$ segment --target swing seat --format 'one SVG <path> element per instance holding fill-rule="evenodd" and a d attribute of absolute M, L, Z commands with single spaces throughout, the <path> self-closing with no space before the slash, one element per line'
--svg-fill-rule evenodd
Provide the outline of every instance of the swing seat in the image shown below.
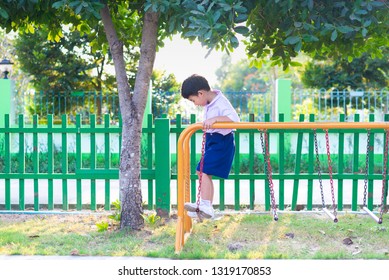
<path fill-rule="evenodd" d="M 336 224 L 338 221 L 337 217 L 334 217 L 336 216 L 327 209 L 328 208 L 324 208 L 322 209 Z"/>
<path fill-rule="evenodd" d="M 365 206 L 364 207 L 363 205 L 362 210 L 365 212 L 373 219 L 379 224 L 382 224 L 382 219 L 378 217 Z"/>

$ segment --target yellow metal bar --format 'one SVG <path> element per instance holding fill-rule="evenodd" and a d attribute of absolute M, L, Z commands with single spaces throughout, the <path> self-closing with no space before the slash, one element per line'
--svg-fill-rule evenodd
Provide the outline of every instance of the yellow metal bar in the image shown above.
<path fill-rule="evenodd" d="M 190 202 L 190 173 L 190 141 L 192 134 L 187 134 L 185 138 L 183 143 L 184 147 L 184 176 L 185 174 L 184 181 L 184 203 L 186 202 Z M 190 233 L 192 227 L 192 223 L 191 218 L 184 214 L 184 234 Z"/>
<path fill-rule="evenodd" d="M 175 247 L 176 253 L 179 253 L 183 248 L 185 241 L 185 233 L 189 234 L 192 226 L 188 216 L 185 215 L 184 210 L 184 203 L 190 199 L 190 191 L 185 186 L 185 178 L 188 171 L 190 175 L 190 152 L 189 141 L 191 136 L 198 130 L 202 129 L 202 123 L 197 123 L 188 126 L 180 135 L 178 142 L 177 159 L 177 185 L 178 189 L 177 198 L 177 203 L 178 215 Z M 270 130 L 275 129 L 382 129 L 386 130 L 389 129 L 389 122 L 376 122 L 372 123 L 364 122 L 354 122 L 350 123 L 340 122 L 312 123 L 290 122 L 274 123 L 264 122 L 224 122 L 220 123 L 215 123 L 211 128 L 230 129 L 266 129 Z"/>
<path fill-rule="evenodd" d="M 188 221 L 189 217 L 185 215 L 184 210 L 184 205 L 185 201 L 189 201 L 190 194 L 190 190 L 186 190 L 185 185 L 185 175 L 189 171 L 186 169 L 190 168 L 190 151 L 189 142 L 190 138 L 196 131 L 203 126 L 195 124 L 186 128 L 180 135 L 177 146 L 177 189 L 177 216 L 178 214 L 176 237 L 175 249 L 176 253 L 179 253 L 184 245 L 185 241 L 185 234 L 190 232 L 191 228 L 191 221 Z"/>
<path fill-rule="evenodd" d="M 332 122 L 321 123 L 307 122 L 283 122 L 281 123 L 275 122 L 272 123 L 268 122 L 221 122 L 219 123 L 215 123 L 211 128 L 232 129 L 389 129 L 389 122 L 376 122 L 372 123 L 364 122 L 353 122 L 348 123 Z M 189 126 L 185 129 L 193 130 L 197 130 L 202 129 L 202 123 L 197 123 Z"/>

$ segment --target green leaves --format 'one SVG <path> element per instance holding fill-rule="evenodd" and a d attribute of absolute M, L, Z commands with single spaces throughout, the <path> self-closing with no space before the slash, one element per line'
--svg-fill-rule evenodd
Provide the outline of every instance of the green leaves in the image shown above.
<path fill-rule="evenodd" d="M 238 26 L 234 28 L 234 31 L 240 34 L 245 35 L 249 33 L 249 29 L 245 26 Z"/>
<path fill-rule="evenodd" d="M 99 11 L 104 7 L 104 4 L 99 1 L 78 1 L 62 0 L 53 3 L 51 8 L 59 10 L 64 9 L 68 7 L 72 9 L 76 15 L 80 15 L 84 18 L 89 18 L 92 16 L 98 19 L 100 19 L 100 15 Z"/>
<path fill-rule="evenodd" d="M 138 44 L 142 26 L 140 20 L 144 12 L 150 9 L 160 14 L 160 23 L 159 40 L 176 33 L 181 33 L 190 40 L 198 40 L 206 47 L 231 51 L 239 45 L 238 37 L 243 36 L 248 42 L 247 50 L 250 55 L 261 58 L 273 57 L 273 63 L 290 64 L 292 58 L 302 51 L 313 55 L 336 56 L 354 56 L 361 52 L 370 50 L 373 55 L 378 55 L 379 46 L 388 45 L 388 19 L 387 8 L 382 1 L 363 0 L 359 1 L 320 1 L 320 5 L 315 0 L 290 1 L 268 0 L 255 1 L 231 0 L 154 0 L 132 1 L 62 0 L 42 1 L 34 0 L 4 1 L 0 5 L 0 21 L 5 28 L 33 32 L 32 27 L 37 27 L 42 24 L 57 26 L 63 23 L 73 23 L 82 34 L 88 34 L 98 23 L 100 10 L 104 3 L 108 3 L 113 12 L 115 26 L 118 30 L 118 35 L 128 48 Z M 52 33 L 51 38 L 59 40 L 58 34 Z M 92 44 L 95 48 L 104 42 Z M 96 33 L 95 38 L 104 37 Z M 38 7 L 43 13 L 36 13 Z"/>
<path fill-rule="evenodd" d="M 57 9 L 63 8 L 65 6 L 66 2 L 67 1 L 58 1 L 52 4 L 52 8 Z"/>
<path fill-rule="evenodd" d="M 230 43 L 232 47 L 233 48 L 237 48 L 239 46 L 239 42 L 236 36 L 234 35 L 233 34 L 230 38 Z"/>
<path fill-rule="evenodd" d="M 251 30 L 247 35 L 248 46 L 247 50 L 253 56 L 259 58 L 267 57 L 262 50 L 266 48 L 271 49 L 271 57 L 273 64 L 282 63 L 285 67 L 297 53 L 302 51 L 309 54 L 328 57 L 347 56 L 355 57 L 365 50 L 375 54 L 379 52 L 379 46 L 389 45 L 387 26 L 389 25 L 387 9 L 381 1 L 320 1 L 320 5 L 313 1 L 260 1 L 250 13 L 247 27 Z M 364 39 L 368 37 L 368 42 Z"/>
<path fill-rule="evenodd" d="M 338 31 L 345 34 L 345 33 L 349 33 L 355 31 L 353 30 L 355 29 L 350 26 L 341 26 L 337 28 Z"/>
<path fill-rule="evenodd" d="M 6 10 L 5 10 L 0 7 L 0 16 L 5 19 L 8 19 L 9 17 L 9 15 Z"/>
<path fill-rule="evenodd" d="M 237 0 L 199 1 L 189 1 L 183 0 L 180 7 L 184 10 L 183 19 L 181 22 L 184 22 L 183 31 L 184 36 L 189 38 L 192 40 L 196 38 L 205 46 L 211 49 L 220 49 L 230 51 L 239 46 L 239 41 L 237 38 L 237 34 L 247 36 L 250 31 L 248 27 L 244 25 L 249 16 L 247 8 L 244 5 L 244 1 Z"/>
<path fill-rule="evenodd" d="M 332 33 L 331 36 L 331 41 L 335 41 L 337 39 L 338 35 L 336 28 Z"/>
<path fill-rule="evenodd" d="M 289 45 L 287 44 L 293 45 L 300 41 L 302 39 L 298 36 L 291 36 L 289 37 L 288 37 L 284 40 L 284 44 L 287 45 Z"/>

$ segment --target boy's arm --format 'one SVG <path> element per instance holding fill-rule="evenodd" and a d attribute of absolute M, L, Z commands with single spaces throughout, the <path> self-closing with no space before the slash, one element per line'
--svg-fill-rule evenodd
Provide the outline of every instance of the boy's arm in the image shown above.
<path fill-rule="evenodd" d="M 234 122 L 229 117 L 225 116 L 219 116 L 215 117 L 208 119 L 203 122 L 203 125 L 204 129 L 210 129 L 213 124 L 217 122 Z"/>

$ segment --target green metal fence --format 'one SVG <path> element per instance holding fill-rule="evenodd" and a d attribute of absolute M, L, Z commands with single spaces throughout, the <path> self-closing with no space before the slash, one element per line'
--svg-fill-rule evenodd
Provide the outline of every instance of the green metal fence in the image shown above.
<path fill-rule="evenodd" d="M 97 126 L 95 116 L 91 115 L 89 125 L 82 124 L 80 115 L 76 115 L 76 125 L 68 124 L 68 116 L 62 115 L 62 125 L 53 125 L 53 115 L 47 115 L 47 124 L 41 125 L 37 116 L 33 117 L 32 125 L 26 125 L 23 114 L 19 116 L 18 125 L 11 127 L 8 114 L 4 120 L 6 126 L 0 129 L 0 210 L 26 210 L 26 183 L 33 183 L 33 204 L 27 206 L 36 211 L 60 209 L 65 211 L 86 209 L 95 210 L 102 208 L 109 211 L 113 200 L 113 182 L 118 180 L 118 161 L 119 155 L 114 146 L 121 147 L 121 122 L 117 125 L 112 125 L 109 115 L 105 115 L 103 124 Z M 314 168 L 315 163 L 313 131 L 307 130 L 273 130 L 269 132 L 271 151 L 271 160 L 273 168 L 273 179 L 277 184 L 276 198 L 279 209 L 295 209 L 301 203 L 308 210 L 315 209 L 315 199 L 319 196 L 317 183 L 318 175 Z M 148 209 L 162 209 L 168 211 L 176 204 L 174 197 L 174 183 L 177 178 L 175 163 L 176 157 L 175 145 L 181 132 L 186 126 L 182 124 L 181 116 L 177 114 L 175 126 L 171 125 L 169 119 L 161 118 L 153 120 L 153 116 L 149 115 L 147 125 L 143 128 L 142 149 L 142 165 L 141 178 L 146 185 L 147 194 L 144 199 Z M 236 153 L 231 174 L 228 180 L 216 178 L 217 184 L 217 202 L 219 209 L 223 210 L 230 206 L 237 211 L 247 206 L 250 210 L 260 206 L 262 200 L 265 209 L 270 209 L 269 187 L 264 170 L 264 160 L 257 130 L 240 130 L 235 132 Z M 367 131 L 359 130 L 348 132 L 333 129 L 329 131 L 333 145 L 331 154 L 334 173 L 333 177 L 336 182 L 338 211 L 348 207 L 357 211 L 363 192 L 361 185 L 365 179 L 364 166 L 366 151 L 365 136 Z M 368 177 L 368 208 L 373 209 L 381 202 L 374 196 L 380 196 L 380 181 L 382 181 L 383 146 L 385 134 L 383 130 L 371 130 Z M 197 188 L 196 164 L 200 156 L 200 132 L 191 139 L 191 155 L 191 195 L 195 199 Z M 321 144 L 320 157 L 323 166 L 322 175 L 323 180 L 329 179 L 325 148 Z M 75 203 L 69 203 L 70 188 L 75 189 Z M 54 203 L 54 193 L 60 192 L 61 203 Z M 299 121 L 315 122 L 314 116 L 310 115 L 308 121 L 301 115 Z M 17 203 L 11 201 L 11 194 L 19 193 Z M 98 190 L 97 181 L 103 181 L 104 186 L 103 190 Z M 90 195 L 88 204 L 82 200 L 86 192 Z M 101 205 L 97 201 L 98 196 L 103 196 L 104 201 Z M 47 190 L 41 186 L 42 179 L 47 182 Z M 196 115 L 191 115 L 191 123 L 196 122 Z M 317 131 L 319 138 L 323 138 L 323 131 Z M 46 197 L 47 203 L 42 203 L 42 196 Z M 283 123 L 283 117 L 281 113 L 278 120 Z M 90 182 L 86 188 L 82 183 L 86 181 Z M 243 197 L 248 197 L 247 205 L 243 201 Z M 374 122 L 374 115 L 370 115 L 370 121 Z M 341 115 L 339 121 L 344 121 L 344 115 Z M 254 121 L 255 117 L 251 114 L 250 121 Z M 269 121 L 270 117 L 266 114 L 265 121 Z M 385 121 L 389 121 L 389 116 L 385 115 Z M 357 114 L 354 121 L 359 121 Z M 74 145 L 69 142 L 74 138 Z M 119 143 L 113 144 L 114 138 Z M 102 143 L 99 148 L 98 140 Z"/>

